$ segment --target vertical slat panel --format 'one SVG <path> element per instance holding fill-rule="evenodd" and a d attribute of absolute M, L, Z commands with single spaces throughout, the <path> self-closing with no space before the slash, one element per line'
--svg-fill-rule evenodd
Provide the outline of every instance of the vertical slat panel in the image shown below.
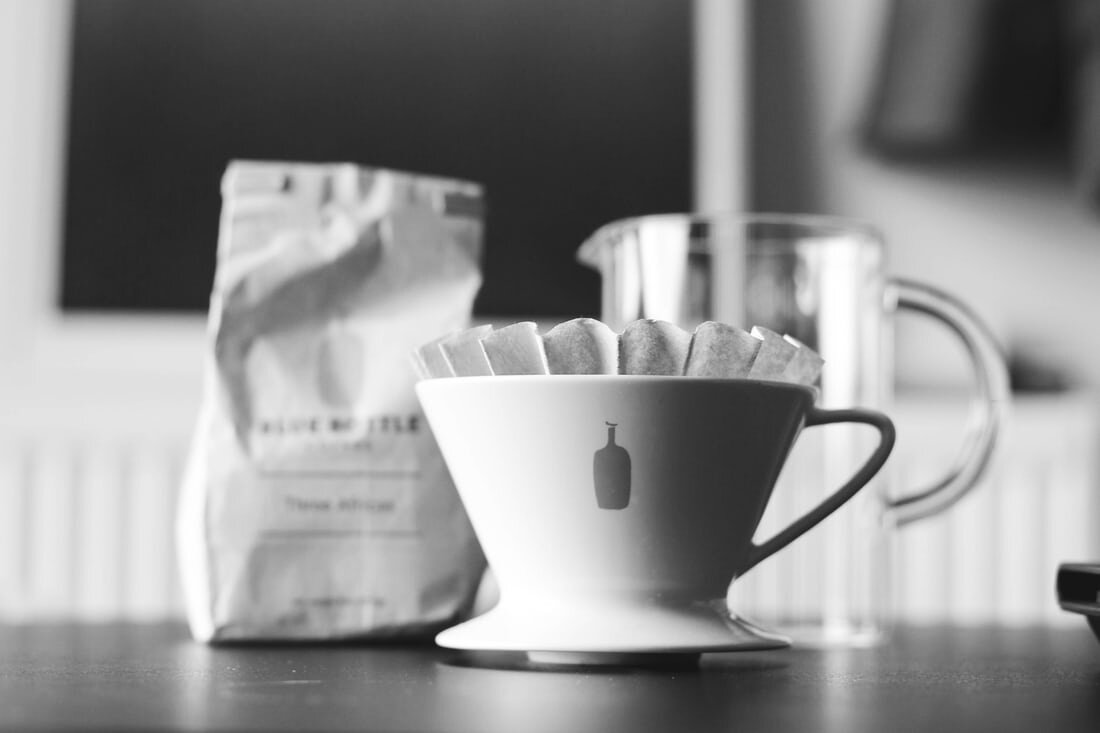
<path fill-rule="evenodd" d="M 57 617 L 69 614 L 73 608 L 75 572 L 74 561 L 76 550 L 73 542 L 75 523 L 74 465 L 72 452 L 62 439 L 38 442 L 32 449 L 32 464 L 28 475 L 29 487 L 28 536 L 28 599 L 36 616 Z"/>
<path fill-rule="evenodd" d="M 794 603 L 794 590 L 788 583 L 797 561 L 793 554 L 781 553 L 765 561 L 736 582 L 730 597 L 731 606 L 735 611 L 754 618 L 775 618 L 777 614 L 786 616 Z M 804 468 L 808 461 L 806 453 L 807 447 L 804 436 L 799 441 L 778 480 L 771 500 L 766 508 L 754 539 L 759 543 L 765 541 L 781 529 L 793 516 L 796 499 L 804 480 Z M 793 553 L 794 547 L 787 551 Z"/>
<path fill-rule="evenodd" d="M 964 624 L 980 624 L 988 621 L 997 598 L 999 569 L 998 551 L 999 533 L 996 518 L 997 497 L 996 476 L 986 478 L 947 513 L 946 520 L 948 524 L 951 548 L 950 579 L 950 605 L 944 616 Z"/>
<path fill-rule="evenodd" d="M 765 512 L 756 538 L 762 543 L 780 531 L 794 514 L 797 504 L 799 487 L 804 485 L 806 465 L 813 459 L 807 453 L 813 449 L 810 443 L 799 441 L 793 450 L 790 465 L 784 469 L 772 499 Z M 777 614 L 794 618 L 797 608 L 796 589 L 792 587 L 792 572 L 796 566 L 797 558 L 780 554 L 771 558 L 758 569 L 756 581 L 757 602 L 765 609 L 762 613 L 774 618 Z"/>
<path fill-rule="evenodd" d="M 1049 593 L 1040 589 L 1043 555 L 1042 538 L 1043 530 L 1040 498 L 1046 489 L 1042 473 L 1043 467 L 1034 453 L 1021 451 L 1011 468 L 1000 473 L 997 513 L 992 519 L 1000 528 L 997 558 L 998 584 L 998 597 L 996 603 L 996 617 L 1006 624 L 1021 625 L 1041 621 L 1041 605 L 1049 600 Z"/>
<path fill-rule="evenodd" d="M 0 438 L 0 618 L 17 618 L 26 611 L 27 589 L 25 585 L 28 542 L 26 517 L 29 489 L 25 478 L 27 459 L 23 442 L 8 435 Z"/>
<path fill-rule="evenodd" d="M 127 615 L 144 620 L 164 619 L 169 613 L 169 588 L 173 566 L 171 546 L 172 533 L 165 531 L 173 510 L 173 482 L 170 474 L 171 464 L 166 448 L 162 445 L 138 444 L 131 449 L 128 462 L 130 469 L 126 478 L 130 520 L 126 553 L 127 566 L 126 607 Z"/>
<path fill-rule="evenodd" d="M 820 544 L 805 548 L 819 554 L 806 558 L 811 567 L 820 570 L 806 574 L 811 578 L 817 576 L 812 598 L 815 613 L 821 613 L 828 631 L 837 633 L 856 620 L 858 609 L 852 604 L 855 594 L 856 572 L 860 566 L 871 561 L 865 550 L 871 546 L 872 537 L 866 536 L 859 538 L 854 537 L 866 495 L 861 494 L 813 529 Z M 813 432 L 820 435 L 823 473 L 809 484 L 814 487 L 814 495 L 809 504 L 814 506 L 850 479 L 874 447 L 868 440 L 870 433 L 865 426 L 835 424 L 817 428 Z M 854 553 L 859 553 L 858 564 Z"/>
<path fill-rule="evenodd" d="M 943 620 L 947 612 L 951 585 L 950 530 L 944 514 L 919 521 L 900 530 L 898 540 L 899 555 L 898 570 L 899 599 L 897 609 L 901 620 L 923 623 L 934 623 Z M 928 480 L 926 466 L 947 466 L 950 456 L 931 451 L 924 455 L 907 457 L 899 474 L 901 485 L 910 488 L 922 485 Z"/>
<path fill-rule="evenodd" d="M 173 618 L 183 618 L 185 611 L 176 545 L 176 519 L 182 479 L 186 458 L 186 444 L 172 444 L 170 460 L 171 464 L 171 500 L 168 507 L 169 513 L 165 520 L 164 536 L 169 544 L 169 557 L 170 563 L 168 582 L 169 615 Z"/>
<path fill-rule="evenodd" d="M 753 584 L 751 591 L 748 595 L 753 601 L 754 613 L 773 617 L 782 608 L 783 598 L 782 580 L 775 557 L 748 574 L 746 579 Z M 796 486 L 799 479 L 794 475 L 791 479 L 781 480 L 777 486 L 770 505 L 776 507 L 776 512 L 765 511 L 756 536 L 757 541 L 762 542 L 781 530 L 780 518 L 789 516 L 793 489 L 792 480 Z M 793 467 L 797 474 L 797 464 Z"/>
<path fill-rule="evenodd" d="M 1044 576 L 1041 582 L 1044 593 L 1044 622 L 1059 626 L 1078 626 L 1080 619 L 1061 610 L 1056 601 L 1055 582 L 1058 565 L 1067 562 L 1097 562 L 1100 558 L 1092 546 L 1092 539 L 1100 540 L 1100 533 L 1096 530 L 1100 521 L 1095 513 L 1095 501 L 1099 491 L 1096 454 L 1100 448 L 1095 439 L 1095 425 L 1086 419 L 1066 426 L 1066 440 L 1058 440 L 1059 450 L 1048 462 L 1048 482 L 1044 492 L 1046 536 Z"/>
<path fill-rule="evenodd" d="M 77 601 L 74 611 L 76 616 L 97 620 L 108 620 L 122 615 L 124 594 L 123 583 L 124 578 L 122 557 L 125 549 L 130 543 L 125 533 L 124 515 L 126 511 L 122 481 L 123 471 L 122 457 L 117 444 L 92 440 L 83 447 L 81 491 L 84 498 L 77 536 L 80 549 L 77 578 Z"/>
<path fill-rule="evenodd" d="M 825 541 L 819 527 L 765 562 L 771 563 L 780 614 L 798 625 L 817 616 L 821 611 L 824 601 L 820 579 Z M 823 489 L 823 484 L 827 477 L 822 474 L 824 443 L 823 428 L 802 433 L 790 457 L 789 476 L 782 498 L 776 502 L 776 510 L 764 540 L 780 531 L 813 506 Z"/>
<path fill-rule="evenodd" d="M 813 620 L 822 615 L 826 603 L 825 588 L 827 564 L 837 550 L 828 544 L 835 534 L 835 524 L 819 525 L 775 557 L 783 557 L 788 566 L 781 580 L 789 599 L 788 603 L 795 621 Z M 830 426 L 805 431 L 800 439 L 800 459 L 793 473 L 794 480 L 793 491 L 775 530 L 781 529 L 809 510 L 820 499 L 836 468 L 836 459 L 846 459 L 845 453 L 826 458 L 827 430 L 842 429 Z"/>

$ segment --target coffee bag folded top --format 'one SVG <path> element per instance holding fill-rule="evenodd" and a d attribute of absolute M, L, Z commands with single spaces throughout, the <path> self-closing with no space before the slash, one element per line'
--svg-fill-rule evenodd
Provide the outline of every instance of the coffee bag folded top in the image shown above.
<path fill-rule="evenodd" d="M 223 201 L 203 403 L 184 479 L 177 535 L 189 620 L 198 640 L 337 638 L 426 634 L 454 622 L 468 610 L 485 562 L 413 392 L 407 353 L 433 335 L 466 327 L 480 282 L 481 188 L 473 183 L 349 165 L 238 161 L 229 165 L 222 182 Z"/>

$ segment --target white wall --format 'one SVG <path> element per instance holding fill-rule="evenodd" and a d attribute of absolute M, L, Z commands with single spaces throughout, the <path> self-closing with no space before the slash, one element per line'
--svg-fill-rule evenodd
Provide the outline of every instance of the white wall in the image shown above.
<path fill-rule="evenodd" d="M 141 410 L 152 401 L 165 405 L 173 420 L 191 419 L 190 410 L 198 395 L 204 325 L 202 317 L 61 317 L 55 308 L 62 195 L 67 80 L 69 0 L 0 0 L 0 405 L 0 424 L 39 419 L 50 410 L 81 408 L 105 426 L 130 421 L 127 409 Z"/>
<path fill-rule="evenodd" d="M 172 584 L 149 581 L 172 570 L 167 535 L 175 476 L 200 394 L 204 318 L 98 317 L 62 318 L 54 311 L 63 153 L 68 0 L 0 0 L 0 406 L 0 551 L 0 616 L 14 611 L 5 589 L 20 588 L 16 615 L 80 609 L 102 617 L 131 612 L 154 615 L 176 608 Z M 793 142 L 808 181 L 794 189 L 820 192 L 817 208 L 867 218 L 885 229 L 893 245 L 894 272 L 926 279 L 965 296 L 994 326 L 1003 340 L 1052 344 L 1062 360 L 1094 385 L 1099 381 L 1100 329 L 1091 328 L 1091 314 L 1100 310 L 1100 289 L 1093 285 L 1100 268 L 1100 228 L 1070 199 L 1068 184 L 1057 179 L 992 178 L 980 173 L 935 174 L 878 165 L 857 155 L 850 136 L 873 61 L 875 37 L 886 0 L 760 0 L 798 5 L 800 26 L 789 30 L 798 43 L 780 50 L 786 55 L 808 54 L 802 65 L 811 80 L 798 88 L 801 117 L 791 129 L 807 138 Z M 741 69 L 734 68 L 726 79 L 719 73 L 700 81 L 731 95 L 701 122 L 700 157 L 737 166 L 744 123 L 725 124 L 736 111 Z M 910 384 L 960 380 L 961 358 L 949 344 L 941 348 L 955 359 L 945 359 L 929 334 L 915 328 L 902 333 L 902 374 Z M 129 545 L 102 549 L 135 496 L 162 520 L 158 549 L 134 555 Z M 745 196 L 744 182 L 737 172 L 710 171 L 697 177 L 699 204 L 708 207 Z M 61 551 L 53 538 L 74 529 L 62 510 L 75 504 L 93 511 L 87 533 L 65 546 L 92 548 Z M 134 606 L 123 607 L 123 597 L 95 595 L 102 573 L 113 573 L 134 589 Z M 700 0 L 700 7 L 735 25 L 744 21 L 741 11 L 750 0 L 735 0 L 736 13 L 718 0 Z M 32 535 L 40 553 L 27 559 L 11 549 Z M 742 58 L 736 49 L 707 48 L 714 63 Z M 26 509 L 34 492 L 42 493 L 47 511 Z M 96 583 L 73 587 L 73 577 L 96 577 Z M 1087 487 L 1092 474 L 1083 470 L 1084 479 L 1066 485 Z M 49 467 L 38 475 L 27 468 L 34 464 Z"/>
<path fill-rule="evenodd" d="M 798 128 L 811 131 L 805 170 L 816 174 L 817 207 L 822 211 L 867 219 L 884 229 L 890 244 L 893 273 L 922 279 L 961 296 L 988 321 L 1005 347 L 1045 356 L 1087 385 L 1100 385 L 1100 329 L 1094 326 L 1100 313 L 1100 212 L 1087 210 L 1075 197 L 1068 174 L 1054 170 L 912 167 L 881 164 L 859 153 L 854 142 L 854 133 L 879 48 L 879 37 L 889 0 L 845 0 L 826 4 L 812 0 L 771 0 L 798 6 L 801 28 L 791 28 L 792 54 L 806 53 L 803 70 L 807 75 L 805 113 L 812 119 Z M 905 319 L 899 322 L 899 373 L 903 383 L 923 385 L 965 380 L 962 357 L 953 343 L 934 328 Z"/>
<path fill-rule="evenodd" d="M 974 170 L 933 171 L 880 164 L 858 153 L 852 135 L 875 59 L 885 0 L 847 0 L 837 4 L 806 0 L 771 0 L 801 7 L 795 17 L 804 27 L 791 29 L 789 55 L 805 55 L 804 71 L 811 78 L 800 90 L 803 119 L 792 129 L 811 138 L 793 145 L 806 153 L 800 170 L 775 175 L 813 175 L 820 210 L 869 219 L 889 235 L 894 273 L 925 279 L 965 298 L 989 321 L 1006 347 L 1043 350 L 1091 386 L 1100 382 L 1100 330 L 1092 326 L 1100 307 L 1100 219 L 1074 200 L 1068 180 L 1055 173 L 1028 175 Z M 156 390 L 197 397 L 199 367 L 194 357 L 203 340 L 201 318 L 121 319 L 57 319 L 52 313 L 61 180 L 68 0 L 0 0 L 0 193 L 0 368 L 109 373 L 135 387 L 130 376 Z M 934 383 L 961 379 L 961 355 L 932 328 L 901 321 L 899 370 L 906 383 Z M 743 195 L 736 177 L 700 177 L 700 199 Z M 711 144 L 725 147 L 724 160 L 737 160 L 735 135 Z M 729 79 L 733 95 L 739 83 L 734 73 Z M 703 120 L 701 130 L 715 130 Z"/>
<path fill-rule="evenodd" d="M 176 486 L 200 394 L 204 318 L 102 317 L 61 317 L 55 307 L 61 208 L 69 0 L 0 0 L 0 508 L 0 618 L 36 618 L 74 614 L 99 620 L 127 616 L 158 618 L 178 614 L 179 596 L 171 538 Z"/>

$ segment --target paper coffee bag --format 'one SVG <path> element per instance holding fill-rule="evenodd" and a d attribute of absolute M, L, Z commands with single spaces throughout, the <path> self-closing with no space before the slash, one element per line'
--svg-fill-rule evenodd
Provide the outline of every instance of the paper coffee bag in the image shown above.
<path fill-rule="evenodd" d="M 481 189 L 475 184 L 348 165 L 233 162 L 224 175 L 217 269 L 212 297 L 204 398 L 184 480 L 178 526 L 178 547 L 191 630 L 199 640 L 306 639 L 427 634 L 451 623 L 468 610 L 485 562 L 415 395 L 408 354 L 428 339 L 466 326 L 480 281 Z"/>

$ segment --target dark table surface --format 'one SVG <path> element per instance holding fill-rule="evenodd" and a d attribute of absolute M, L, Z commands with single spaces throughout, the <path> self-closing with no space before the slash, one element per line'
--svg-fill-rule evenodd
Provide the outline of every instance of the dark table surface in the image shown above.
<path fill-rule="evenodd" d="M 179 625 L 0 625 L 0 730 L 59 730 L 586 731 L 708 730 L 767 731 L 1100 731 L 1100 647 L 1082 622 L 1078 630 L 913 628 L 897 630 L 891 642 L 870 650 L 810 649 L 706 655 L 697 667 L 677 669 L 602 669 L 546 671 L 508 654 L 472 658 L 429 646 L 295 645 L 212 648 L 192 642 Z"/>

